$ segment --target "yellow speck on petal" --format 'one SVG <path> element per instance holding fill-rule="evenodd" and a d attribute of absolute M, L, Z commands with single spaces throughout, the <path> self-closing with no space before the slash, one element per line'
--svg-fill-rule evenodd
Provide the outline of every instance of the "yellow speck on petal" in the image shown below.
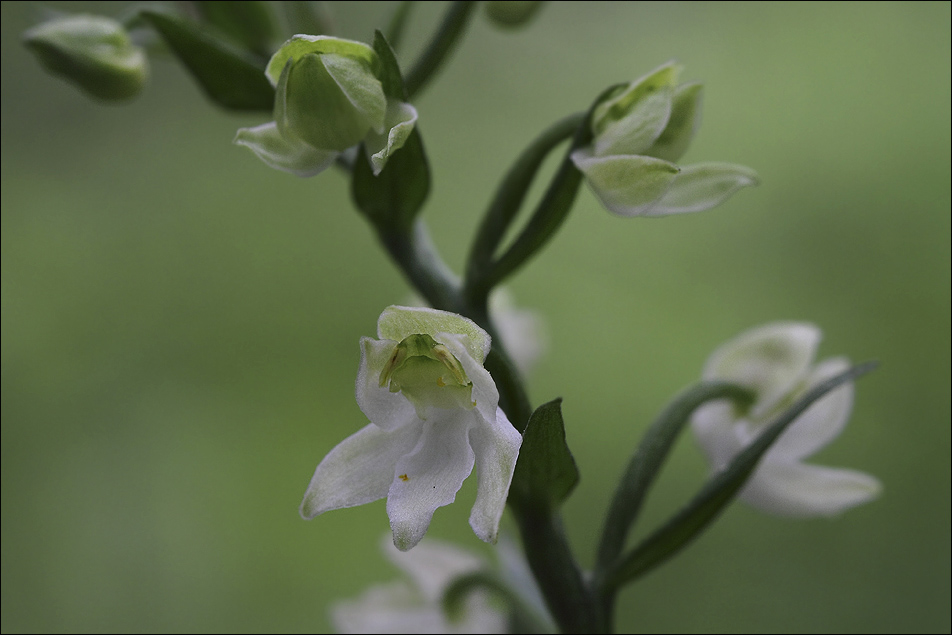
<path fill-rule="evenodd" d="M 399 478 L 405 482 L 409 480 L 409 478 L 407 474 L 403 474 L 398 477 Z"/>
<path fill-rule="evenodd" d="M 475 400 L 473 401 L 472 402 L 472 406 L 475 407 L 476 407 L 477 403 Z"/>

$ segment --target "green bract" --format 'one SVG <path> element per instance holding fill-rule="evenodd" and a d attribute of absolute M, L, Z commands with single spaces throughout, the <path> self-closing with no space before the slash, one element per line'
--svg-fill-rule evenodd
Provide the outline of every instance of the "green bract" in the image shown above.
<path fill-rule="evenodd" d="M 106 100 L 124 100 L 136 96 L 142 89 L 148 76 L 147 59 L 142 49 L 132 44 L 129 35 L 120 23 L 106 17 L 87 15 L 75 15 L 53 19 L 28 30 L 24 35 L 24 42 L 37 56 L 42 64 L 52 73 L 60 75 L 76 84 L 83 90 L 94 97 Z"/>
<path fill-rule="evenodd" d="M 252 128 L 238 130 L 235 142 L 250 148 L 269 166 L 301 176 L 313 176 L 329 166 L 342 151 L 364 142 L 375 174 L 379 174 L 391 154 L 403 145 L 415 125 L 417 114 L 412 105 L 386 97 L 381 79 L 381 64 L 376 51 L 363 43 L 327 36 L 296 35 L 283 45 L 271 59 L 265 73 L 276 90 L 273 122 Z"/>
<path fill-rule="evenodd" d="M 675 163 L 686 151 L 700 120 L 701 85 L 696 83 L 677 85 L 681 67 L 669 62 L 648 75 L 617 90 L 593 110 L 591 121 L 593 143 L 572 153 L 572 160 L 585 177 L 599 200 L 612 212 L 626 216 L 656 216 L 709 209 L 721 203 L 737 190 L 758 183 L 755 171 L 743 166 L 711 162 L 680 167 Z"/>

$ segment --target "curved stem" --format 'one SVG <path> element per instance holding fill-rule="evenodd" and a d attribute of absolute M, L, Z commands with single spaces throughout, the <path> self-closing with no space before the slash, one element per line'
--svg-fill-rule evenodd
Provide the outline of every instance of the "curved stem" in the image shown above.
<path fill-rule="evenodd" d="M 432 78 L 455 46 L 459 38 L 465 30 L 477 3 L 470 1 L 456 1 L 451 6 L 438 29 L 416 62 L 405 77 L 405 84 L 408 100 L 423 89 Z"/>
<path fill-rule="evenodd" d="M 474 302 L 482 302 L 492 288 L 482 284 L 480 278 L 488 266 L 504 234 L 516 216 L 528 192 L 529 187 L 544 160 L 557 145 L 574 134 L 585 117 L 585 113 L 576 113 L 557 122 L 542 133 L 517 159 L 498 188 L 478 230 L 471 249 L 466 272 L 465 294 Z"/>

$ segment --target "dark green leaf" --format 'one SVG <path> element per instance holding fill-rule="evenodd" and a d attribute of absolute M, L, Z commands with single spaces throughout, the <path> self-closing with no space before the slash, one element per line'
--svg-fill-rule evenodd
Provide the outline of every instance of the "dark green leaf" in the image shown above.
<path fill-rule="evenodd" d="M 736 457 L 727 468 L 710 479 L 701 489 L 691 502 L 651 535 L 644 540 L 607 574 L 601 585 L 604 590 L 609 592 L 637 578 L 676 553 L 704 530 L 733 499 L 753 472 L 761 458 L 789 425 L 813 403 L 838 386 L 859 377 L 875 368 L 876 363 L 867 363 L 854 367 L 819 384 L 810 390 L 764 430 L 762 434 Z"/>
<path fill-rule="evenodd" d="M 177 15 L 164 11 L 146 10 L 139 13 L 161 36 L 188 69 L 210 99 L 225 108 L 235 110 L 272 111 L 274 99 L 274 90 L 264 75 L 264 67 L 226 42 L 205 31 L 198 25 Z"/>
<path fill-rule="evenodd" d="M 564 501 L 578 482 L 579 474 L 573 457 L 566 443 L 564 425 L 561 410 L 561 399 L 556 399 L 537 408 L 530 418 L 524 434 L 523 441 L 513 479 L 513 487 L 518 490 L 520 500 L 533 504 L 541 502 L 556 505 Z"/>
<path fill-rule="evenodd" d="M 191 3 L 205 21 L 212 25 L 239 44 L 256 54 L 265 58 L 270 58 L 276 34 L 276 26 L 270 3 L 259 1 L 214 1 L 207 0 Z"/>
<path fill-rule="evenodd" d="M 380 79 L 383 86 L 384 93 L 388 98 L 403 101 L 407 99 L 400 70 L 393 50 L 383 34 L 377 29 L 373 43 L 373 47 L 381 62 L 381 75 Z"/>
<path fill-rule="evenodd" d="M 430 185 L 430 172 L 419 130 L 415 128 L 403 146 L 390 156 L 383 170 L 375 178 L 370 162 L 361 144 L 353 166 L 352 194 L 356 205 L 380 230 L 408 232 L 414 219 L 428 196 Z"/>

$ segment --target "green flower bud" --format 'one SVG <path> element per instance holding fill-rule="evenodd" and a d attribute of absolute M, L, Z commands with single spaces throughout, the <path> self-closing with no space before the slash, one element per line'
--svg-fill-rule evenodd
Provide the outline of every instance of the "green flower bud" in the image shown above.
<path fill-rule="evenodd" d="M 643 78 L 613 92 L 593 110 L 591 121 L 593 143 L 572 153 L 572 159 L 604 206 L 616 214 L 628 216 L 654 216 L 706 210 L 718 205 L 739 189 L 758 183 L 755 171 L 743 166 L 712 162 L 681 166 L 675 164 L 686 151 L 700 121 L 701 85 L 696 83 L 677 85 L 681 67 L 669 62 Z"/>
<path fill-rule="evenodd" d="M 132 44 L 130 37 L 120 23 L 106 17 L 87 15 L 76 15 L 54 19 L 36 26 L 24 34 L 24 44 L 34 52 L 46 69 L 75 83 L 83 90 L 94 97 L 105 100 L 122 100 L 134 97 L 142 90 L 148 75 L 147 59 L 142 49 Z"/>
<path fill-rule="evenodd" d="M 365 141 L 375 174 L 379 174 L 391 153 L 402 147 L 415 125 L 417 113 L 411 105 L 387 97 L 381 79 L 381 63 L 376 52 L 364 43 L 327 36 L 296 35 L 281 47 L 268 63 L 266 75 L 276 89 L 273 127 L 269 125 L 240 130 L 235 142 L 251 149 L 270 166 L 302 176 L 311 176 L 326 168 L 340 152 Z M 278 155 L 282 148 L 288 151 L 282 156 Z"/>

